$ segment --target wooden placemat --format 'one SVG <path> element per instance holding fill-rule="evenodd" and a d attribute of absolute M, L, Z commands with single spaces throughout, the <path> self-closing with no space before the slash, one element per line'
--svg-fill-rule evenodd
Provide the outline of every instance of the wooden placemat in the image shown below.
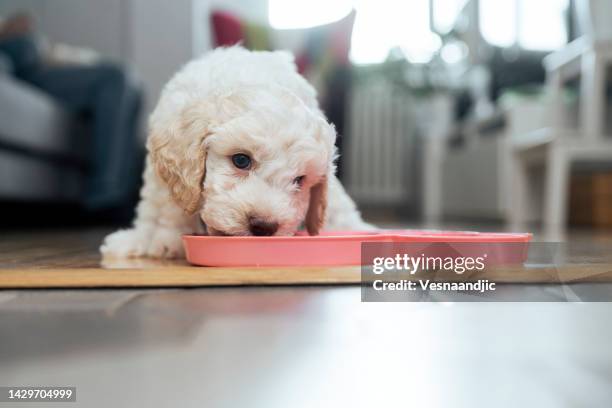
<path fill-rule="evenodd" d="M 0 288 L 70 288 L 85 287 L 89 288 L 100 287 L 171 287 L 271 285 L 293 285 L 356 284 L 360 282 L 360 267 L 323 268 L 319 267 L 299 268 L 217 268 L 181 266 L 145 269 L 104 269 L 86 268 L 64 269 L 10 269 L 0 270 Z"/>
<path fill-rule="evenodd" d="M 250 268 L 218 268 L 194 267 L 182 264 L 148 268 L 118 268 L 114 269 L 94 268 L 26 268 L 0 269 L 0 288 L 120 288 L 143 287 L 196 287 L 221 286 L 306 285 L 355 285 L 361 282 L 360 267 L 300 267 Z M 590 265 L 569 265 L 561 267 L 518 267 L 493 269 L 458 276 L 452 272 L 434 272 L 433 279 L 440 281 L 450 281 L 487 279 L 499 283 L 547 283 L 612 282 L 612 264 L 594 264 Z"/>

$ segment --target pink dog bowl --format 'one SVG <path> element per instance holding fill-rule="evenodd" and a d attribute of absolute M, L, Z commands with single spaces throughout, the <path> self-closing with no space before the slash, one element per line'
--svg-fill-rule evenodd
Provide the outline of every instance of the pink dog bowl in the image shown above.
<path fill-rule="evenodd" d="M 233 237 L 185 235 L 183 238 L 187 259 L 192 264 L 204 266 L 324 266 L 361 265 L 361 244 L 367 242 L 388 242 L 401 244 L 458 243 L 459 251 L 465 256 L 467 252 L 479 253 L 485 250 L 497 252 L 497 257 L 523 262 L 526 260 L 528 244 L 532 234 L 524 233 L 493 233 L 404 230 L 384 230 L 373 232 L 354 232 L 329 231 L 317 236 L 309 236 L 303 233 L 288 237 L 257 237 L 253 236 Z"/>

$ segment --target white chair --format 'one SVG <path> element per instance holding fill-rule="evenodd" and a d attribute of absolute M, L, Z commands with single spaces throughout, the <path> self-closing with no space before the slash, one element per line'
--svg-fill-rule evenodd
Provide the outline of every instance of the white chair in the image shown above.
<path fill-rule="evenodd" d="M 538 219 L 542 219 L 544 236 L 548 239 L 555 240 L 563 239 L 567 226 L 567 204 L 569 200 L 570 171 L 572 164 L 587 162 L 591 163 L 602 162 L 612 163 L 612 138 L 606 135 L 605 122 L 607 104 L 605 91 L 606 87 L 606 70 L 612 63 L 612 42 L 594 42 L 584 37 L 572 42 L 562 49 L 546 57 L 544 63 L 547 73 L 547 94 L 554 102 L 553 123 L 550 128 L 542 129 L 516 137 L 511 141 L 512 151 L 512 164 L 511 203 L 508 220 L 512 229 L 524 230 L 528 222 Z M 575 79 L 580 79 L 579 120 L 578 129 L 570 129 L 565 126 L 564 109 L 562 100 L 563 88 L 567 82 Z"/>

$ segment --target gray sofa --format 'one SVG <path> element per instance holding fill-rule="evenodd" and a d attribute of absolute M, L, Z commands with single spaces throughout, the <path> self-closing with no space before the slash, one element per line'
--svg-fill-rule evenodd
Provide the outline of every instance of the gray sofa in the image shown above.
<path fill-rule="evenodd" d="M 59 203 L 78 203 L 83 192 L 87 160 L 87 128 L 75 118 L 71 117 L 60 105 L 47 96 L 31 86 L 18 80 L 12 76 L 10 62 L 0 54 L 0 201 Z"/>

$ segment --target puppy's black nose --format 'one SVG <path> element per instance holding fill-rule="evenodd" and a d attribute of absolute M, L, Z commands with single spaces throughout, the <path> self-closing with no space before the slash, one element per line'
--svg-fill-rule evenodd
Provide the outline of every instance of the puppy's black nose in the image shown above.
<path fill-rule="evenodd" d="M 249 222 L 249 229 L 253 236 L 270 236 L 274 235 L 277 231 L 279 226 L 277 222 L 270 222 L 255 218 L 251 218 Z"/>

